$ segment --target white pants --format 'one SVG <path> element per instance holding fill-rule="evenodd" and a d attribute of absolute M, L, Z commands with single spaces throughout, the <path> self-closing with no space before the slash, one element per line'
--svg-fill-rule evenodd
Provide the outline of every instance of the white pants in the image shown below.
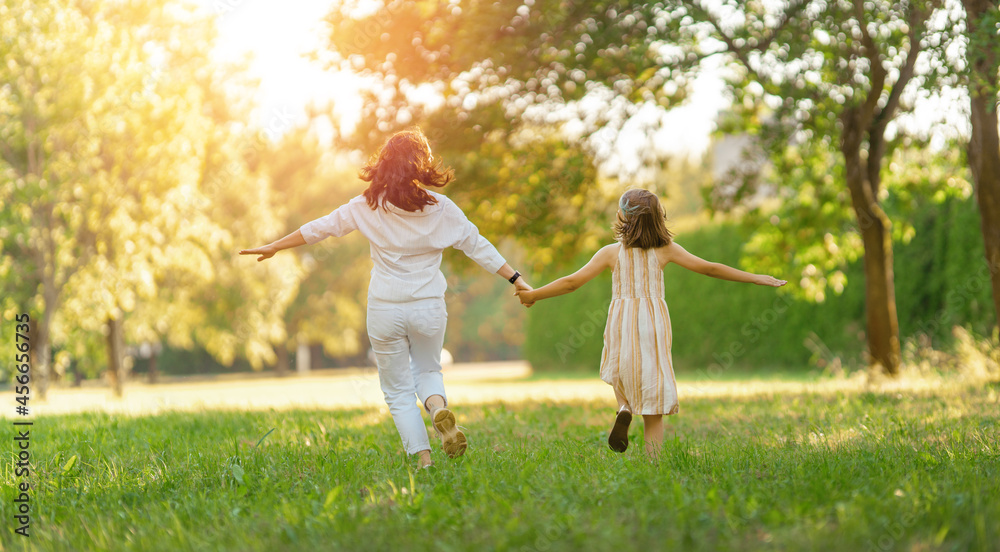
<path fill-rule="evenodd" d="M 376 357 L 381 388 L 407 453 L 413 454 L 430 448 L 427 430 L 415 397 L 424 405 L 430 396 L 439 395 L 446 400 L 440 361 L 447 319 L 444 298 L 434 298 L 405 303 L 368 303 L 367 328 L 373 351 Z"/>

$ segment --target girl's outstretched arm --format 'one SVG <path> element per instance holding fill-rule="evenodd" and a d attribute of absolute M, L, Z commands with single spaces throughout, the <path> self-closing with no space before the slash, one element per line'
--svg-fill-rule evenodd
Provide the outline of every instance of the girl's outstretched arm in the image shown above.
<path fill-rule="evenodd" d="M 530 291 L 518 291 L 517 294 L 523 305 L 529 307 L 539 300 L 566 294 L 576 290 L 606 269 L 613 267 L 620 245 L 616 243 L 604 247 L 598 251 L 586 265 L 573 274 L 560 278 L 540 288 Z"/>
<path fill-rule="evenodd" d="M 697 273 L 725 280 L 777 287 L 785 285 L 786 281 L 777 279 L 771 276 L 749 273 L 720 263 L 707 261 L 688 252 L 674 241 L 665 248 L 668 257 L 666 262 L 673 262 L 687 269 Z"/>
<path fill-rule="evenodd" d="M 278 251 L 296 247 L 307 244 L 300 230 L 296 231 L 270 244 L 260 247 L 252 249 L 244 249 L 239 252 L 240 255 L 259 255 L 258 262 L 262 261 L 271 257 Z"/>

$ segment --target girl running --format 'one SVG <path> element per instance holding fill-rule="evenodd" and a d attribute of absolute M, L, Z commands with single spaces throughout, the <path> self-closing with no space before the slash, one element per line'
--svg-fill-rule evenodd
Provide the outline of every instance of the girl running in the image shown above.
<path fill-rule="evenodd" d="M 646 451 L 653 459 L 658 455 L 663 439 L 662 416 L 678 412 L 678 401 L 671 356 L 672 335 L 669 314 L 664 298 L 663 266 L 671 262 L 698 273 L 722 279 L 776 287 L 784 286 L 786 282 L 766 275 L 751 274 L 719 263 L 709 262 L 691 254 L 674 241 L 665 223 L 665 215 L 657 196 L 646 190 L 629 190 L 621 196 L 614 231 L 617 242 L 600 249 L 586 265 L 575 273 L 552 282 L 536 290 L 517 291 L 522 304 L 529 307 L 537 301 L 573 292 L 609 267 L 612 271 L 612 293 L 601 361 L 601 379 L 613 387 L 619 408 L 608 442 L 611 449 L 623 453 L 628 445 L 628 429 L 634 412 L 643 416 Z"/>

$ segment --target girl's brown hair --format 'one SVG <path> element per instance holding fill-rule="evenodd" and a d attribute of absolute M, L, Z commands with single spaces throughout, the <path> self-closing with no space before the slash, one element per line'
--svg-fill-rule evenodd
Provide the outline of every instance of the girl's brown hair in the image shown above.
<path fill-rule="evenodd" d="M 619 203 L 619 212 L 613 228 L 615 237 L 623 246 L 628 248 L 637 247 L 643 249 L 662 247 L 670 244 L 673 236 L 666 226 L 666 216 L 657 196 L 646 190 L 636 189 L 625 192 L 621 197 Z"/>
<path fill-rule="evenodd" d="M 440 163 L 435 163 L 427 139 L 419 129 L 412 129 L 398 132 L 389 138 L 360 171 L 360 179 L 371 183 L 364 193 L 367 203 L 373 211 L 380 205 L 385 209 L 387 202 L 401 209 L 412 212 L 422 210 L 424 206 L 437 203 L 436 199 L 417 185 L 443 187 L 453 179 L 453 169 L 441 167 Z"/>

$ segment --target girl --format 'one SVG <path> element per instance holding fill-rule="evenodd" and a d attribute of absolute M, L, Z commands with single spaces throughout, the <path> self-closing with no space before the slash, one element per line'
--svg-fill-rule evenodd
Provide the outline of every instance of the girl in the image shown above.
<path fill-rule="evenodd" d="M 323 217 L 303 225 L 295 232 L 266 246 L 239 251 L 244 255 L 260 255 L 258 262 L 269 258 L 281 250 L 318 242 L 330 236 L 341 237 L 357 229 L 369 240 L 373 266 L 368 294 L 367 329 L 377 361 L 381 389 L 407 453 L 418 454 L 421 468 L 432 465 L 427 429 L 414 399 L 415 395 L 429 413 L 447 455 L 454 458 L 464 453 L 468 442 L 449 409 L 442 378 L 440 359 L 447 318 L 444 297 L 447 282 L 440 269 L 443 249 L 454 246 L 485 269 L 511 281 L 520 291 L 532 288 L 512 269 L 489 241 L 482 236 L 457 205 L 443 195 L 427 190 L 420 186 L 444 187 L 453 177 L 453 171 L 434 163 L 429 144 L 419 129 L 400 132 L 391 137 L 360 171 L 360 177 L 371 184 L 364 193 Z"/>
<path fill-rule="evenodd" d="M 662 416 L 678 412 L 677 394 L 670 352 L 672 336 L 668 310 L 664 298 L 663 266 L 671 262 L 698 273 L 722 279 L 778 287 L 787 283 L 769 276 L 752 274 L 721 264 L 706 261 L 689 253 L 672 240 L 672 234 L 666 229 L 664 212 L 657 197 L 648 191 L 637 189 L 625 192 L 620 199 L 614 232 L 617 243 L 605 246 L 580 270 L 533 291 L 527 290 L 517 292 L 522 304 L 529 307 L 537 301 L 574 291 L 606 269 L 612 269 L 612 294 L 601 362 L 601 379 L 613 387 L 620 408 L 608 440 L 611 450 L 624 453 L 628 445 L 628 429 L 634 412 L 643 415 L 646 450 L 653 459 L 657 456 L 663 440 Z"/>

